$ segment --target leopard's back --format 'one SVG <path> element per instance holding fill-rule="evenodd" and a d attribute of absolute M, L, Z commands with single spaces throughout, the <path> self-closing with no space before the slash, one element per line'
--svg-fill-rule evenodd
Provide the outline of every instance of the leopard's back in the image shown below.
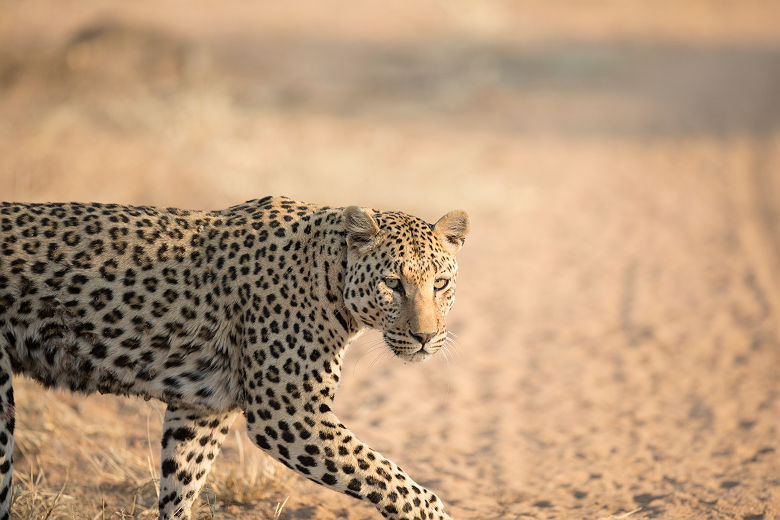
<path fill-rule="evenodd" d="M 236 405 L 237 353 L 229 344 L 235 341 L 235 320 L 231 313 L 228 282 L 222 274 L 226 233 L 232 237 L 229 215 L 172 209 L 77 203 L 30 204 L 3 203 L 0 207 L 0 332 L 7 346 L 14 371 L 24 373 L 46 385 L 79 391 L 144 395 L 172 402 L 184 401 L 222 410 Z"/>

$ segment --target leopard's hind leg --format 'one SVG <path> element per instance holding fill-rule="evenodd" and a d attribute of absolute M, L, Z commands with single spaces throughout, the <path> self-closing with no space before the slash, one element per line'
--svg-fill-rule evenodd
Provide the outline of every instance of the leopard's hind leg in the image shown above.
<path fill-rule="evenodd" d="M 189 519 L 191 506 L 198 495 L 208 472 L 221 447 L 223 441 L 238 412 L 210 413 L 184 408 L 177 408 L 169 405 L 166 411 L 163 428 L 159 511 L 161 520 Z"/>
<path fill-rule="evenodd" d="M 8 336 L 4 337 L 0 334 L 0 520 L 8 520 L 10 515 L 10 505 L 12 490 L 12 459 L 14 448 L 15 410 L 12 383 L 12 373 L 10 356 L 7 349 Z"/>

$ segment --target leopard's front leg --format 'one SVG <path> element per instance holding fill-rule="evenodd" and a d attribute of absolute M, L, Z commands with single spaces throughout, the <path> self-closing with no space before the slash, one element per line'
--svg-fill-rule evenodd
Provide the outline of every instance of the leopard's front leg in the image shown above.
<path fill-rule="evenodd" d="M 357 498 L 370 501 L 386 518 L 402 520 L 451 520 L 437 496 L 416 483 L 394 463 L 363 443 L 343 425 L 320 396 L 312 395 L 299 401 L 307 403 L 302 406 L 289 404 L 281 406 L 275 391 L 265 391 L 245 411 L 249 436 L 258 446 L 292 469 L 314 481 Z M 297 393 L 293 385 L 289 385 L 283 391 Z"/>
<path fill-rule="evenodd" d="M 238 411 L 218 412 L 211 413 L 201 410 L 170 406 L 166 410 L 163 428 L 160 485 L 159 510 L 159 520 L 189 519 L 191 506 L 198 496 L 207 474 Z"/>

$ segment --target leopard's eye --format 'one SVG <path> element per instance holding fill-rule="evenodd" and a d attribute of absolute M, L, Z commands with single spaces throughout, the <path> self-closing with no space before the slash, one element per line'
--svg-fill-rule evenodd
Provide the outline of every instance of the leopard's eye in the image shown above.
<path fill-rule="evenodd" d="M 385 280 L 385 285 L 390 289 L 396 291 L 400 289 L 401 287 L 400 280 L 396 278 L 388 278 L 386 279 Z"/>
<path fill-rule="evenodd" d="M 440 278 L 435 280 L 434 284 L 434 288 L 436 291 L 440 291 L 445 289 L 448 287 L 450 280 L 445 278 Z"/>

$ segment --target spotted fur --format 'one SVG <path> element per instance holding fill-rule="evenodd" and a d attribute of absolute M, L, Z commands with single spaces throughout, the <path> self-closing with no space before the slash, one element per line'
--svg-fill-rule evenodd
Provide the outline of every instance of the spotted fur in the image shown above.
<path fill-rule="evenodd" d="M 11 372 L 24 374 L 49 387 L 156 398 L 168 403 L 164 424 L 160 476 L 160 519 L 190 518 L 190 508 L 236 414 L 243 411 L 251 441 L 290 468 L 318 483 L 374 504 L 387 519 L 449 519 L 439 498 L 416 483 L 395 464 L 359 441 L 331 411 L 346 346 L 366 326 L 382 330 L 388 347 L 408 362 L 427 359 L 440 348 L 446 335 L 444 318 L 453 301 L 457 267 L 454 256 L 468 232 L 468 216 L 452 211 L 433 226 L 404 213 L 320 207 L 273 196 L 214 212 L 78 203 L 34 204 L 0 203 L 0 503 L 0 520 L 9 516 L 14 424 L 14 406 Z"/>

